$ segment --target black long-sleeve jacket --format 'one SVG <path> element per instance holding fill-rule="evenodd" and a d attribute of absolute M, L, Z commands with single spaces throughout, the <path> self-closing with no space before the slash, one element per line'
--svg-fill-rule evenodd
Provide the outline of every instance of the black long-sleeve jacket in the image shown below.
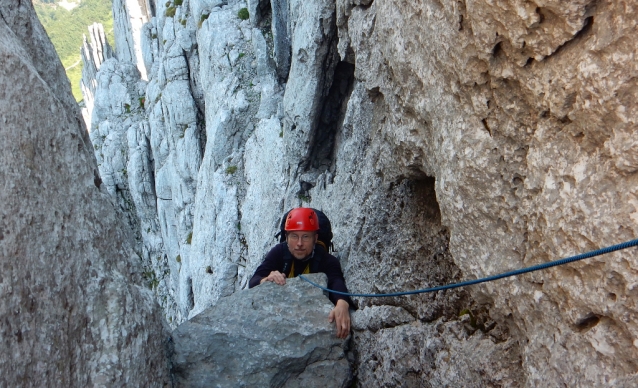
<path fill-rule="evenodd" d="M 295 263 L 295 276 L 299 275 L 306 268 L 306 263 L 296 259 L 292 256 L 285 242 L 277 245 L 271 249 L 265 257 L 263 262 L 257 269 L 249 283 L 249 289 L 259 285 L 261 280 L 269 275 L 273 271 L 283 272 L 286 258 L 290 256 Z M 310 259 L 316 262 L 310 263 L 311 273 L 322 272 L 327 275 L 327 288 L 342 292 L 348 292 L 343 275 L 339 260 L 335 257 L 327 253 L 321 245 L 315 245 L 314 256 Z M 329 298 L 335 305 L 339 299 L 343 299 L 349 304 L 350 308 L 355 308 L 353 302 L 349 297 L 342 295 L 333 293 L 329 293 Z M 285 276 L 289 276 L 286 272 Z"/>

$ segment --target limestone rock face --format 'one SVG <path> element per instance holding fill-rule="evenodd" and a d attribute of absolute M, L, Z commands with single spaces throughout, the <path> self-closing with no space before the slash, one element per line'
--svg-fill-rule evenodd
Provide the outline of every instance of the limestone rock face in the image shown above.
<path fill-rule="evenodd" d="M 116 53 L 118 58 L 123 61 L 134 63 L 140 72 L 142 78 L 146 80 L 146 70 L 143 63 L 141 36 L 142 26 L 149 21 L 151 13 L 151 4 L 152 0 L 113 0 L 113 11 Z"/>
<path fill-rule="evenodd" d="M 84 34 L 83 45 L 81 49 L 81 57 L 83 64 L 81 86 L 84 104 L 82 112 L 86 125 L 90 130 L 91 120 L 97 86 L 97 73 L 102 63 L 108 59 L 113 57 L 113 51 L 106 38 L 102 24 L 95 23 L 89 26 L 89 41 Z"/>
<path fill-rule="evenodd" d="M 92 146 L 61 64 L 36 15 L 30 2 L 0 1 L 0 134 L 3 140 L 0 145 L 0 266 L 0 300 L 2 349 L 0 353 L 0 386 L 12 387 L 73 386 L 163 386 L 169 383 L 165 342 L 167 335 L 161 314 L 150 290 L 141 286 L 141 260 L 134 250 L 130 234 L 99 176 Z"/>
<path fill-rule="evenodd" d="M 321 208 L 332 220 L 336 246 L 350 290 L 379 293 L 422 288 L 503 272 L 633 239 L 638 235 L 636 104 L 636 2 L 586 1 L 527 3 L 509 1 L 287 0 L 187 0 L 157 4 L 154 16 L 142 29 L 142 59 L 148 74 L 144 110 L 135 131 L 126 130 L 129 147 L 123 153 L 137 158 L 127 178 L 112 179 L 132 194 L 131 224 L 147 222 L 138 234 L 148 272 L 169 322 L 174 326 L 243 289 L 273 242 L 281 214 L 295 206 Z M 356 299 L 362 315 L 354 320 L 354 366 L 359 383 L 414 386 L 581 386 L 630 385 L 636 378 L 637 336 L 635 249 L 562 267 L 465 289 L 398 298 Z M 250 20 L 240 20 L 238 10 L 248 8 Z M 420 346 L 398 346 L 406 338 Z"/>
<path fill-rule="evenodd" d="M 450 230 L 450 255 L 465 277 L 478 277 L 554 259 L 635 238 L 637 232 L 634 176 L 631 172 L 632 142 L 618 141 L 628 133 L 636 133 L 635 118 L 631 113 L 636 68 L 627 60 L 636 53 L 635 18 L 627 16 L 636 10 L 636 3 L 579 2 L 524 8 L 507 1 L 495 8 L 491 2 L 454 3 L 422 2 L 373 2 L 368 8 L 343 1 L 339 8 L 342 56 L 352 51 L 356 62 L 355 77 L 378 95 L 387 114 L 381 130 L 402 164 L 436 178 L 436 196 L 444 225 Z M 472 288 L 468 291 L 479 302 L 488 306 L 491 319 L 507 324 L 520 341 L 526 384 L 602 385 L 635 373 L 636 338 L 633 251 L 628 251 L 569 266 Z"/>
<path fill-rule="evenodd" d="M 178 386 L 201 387 L 273 386 L 281 387 L 348 387 L 352 376 L 344 350 L 345 341 L 335 336 L 334 324 L 328 323 L 327 317 L 333 306 L 321 290 L 300 279 L 290 279 L 284 287 L 268 282 L 255 288 L 235 293 L 228 297 L 220 299 L 218 303 L 178 327 L 172 334 L 174 352 L 172 357 L 173 373 Z M 325 286 L 327 278 L 322 274 L 309 275 L 310 279 Z"/>
<path fill-rule="evenodd" d="M 497 386 L 510 387 L 523 385 L 524 376 L 519 373 L 521 359 L 516 340 L 511 338 L 503 342 L 479 330 L 475 332 L 468 323 L 469 330 L 463 322 L 451 322 L 435 321 L 426 325 L 417 320 L 410 324 L 384 328 L 377 331 L 359 331 L 352 340 L 356 345 L 355 351 L 360 350 L 361 357 L 358 361 L 357 376 L 360 382 L 366 382 L 374 386 L 436 387 L 445 386 L 483 387 L 488 386 Z"/>

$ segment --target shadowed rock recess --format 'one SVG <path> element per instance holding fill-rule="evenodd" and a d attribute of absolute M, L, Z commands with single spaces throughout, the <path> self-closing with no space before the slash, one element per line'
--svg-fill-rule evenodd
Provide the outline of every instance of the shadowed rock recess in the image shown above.
<path fill-rule="evenodd" d="M 142 257 L 145 277 L 173 328 L 242 290 L 271 245 L 282 212 L 299 205 L 321 208 L 333 222 L 336 248 L 350 289 L 361 293 L 409 290 L 476 278 L 549 261 L 638 237 L 638 41 L 638 1 L 584 0 L 575 1 L 303 0 L 174 0 L 148 3 L 132 0 L 114 2 L 117 45 L 116 57 L 103 61 L 94 79 L 82 82 L 95 86 L 90 134 L 103 186 L 134 230 L 135 247 Z M 638 384 L 638 269 L 636 248 L 564 266 L 458 290 L 396 298 L 356 299 L 359 309 L 354 320 L 350 362 L 357 386 L 441 387 L 630 386 Z"/>

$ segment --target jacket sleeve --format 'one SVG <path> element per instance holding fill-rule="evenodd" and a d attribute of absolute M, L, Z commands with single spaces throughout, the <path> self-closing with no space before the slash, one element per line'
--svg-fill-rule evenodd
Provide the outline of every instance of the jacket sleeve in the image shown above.
<path fill-rule="evenodd" d="M 249 288 L 252 288 L 260 284 L 261 280 L 269 275 L 273 271 L 282 271 L 284 262 L 283 255 L 282 246 L 283 245 L 279 244 L 272 248 L 265 257 L 261 265 L 257 269 L 255 273 L 249 282 Z"/>
<path fill-rule="evenodd" d="M 338 259 L 331 255 L 327 255 L 323 262 L 324 266 L 323 271 L 327 276 L 327 288 L 337 291 L 344 292 L 349 292 L 346 286 L 342 270 Z M 329 293 L 329 298 L 336 306 L 337 301 L 341 299 L 346 301 L 352 309 L 356 309 L 353 302 L 348 296 L 333 293 Z"/>

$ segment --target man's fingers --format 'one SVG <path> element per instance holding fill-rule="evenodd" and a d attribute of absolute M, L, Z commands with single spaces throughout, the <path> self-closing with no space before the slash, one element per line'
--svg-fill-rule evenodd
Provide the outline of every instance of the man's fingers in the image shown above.
<path fill-rule="evenodd" d="M 340 328 L 338 337 L 341 338 L 346 338 L 349 332 L 348 327 L 346 324 L 342 324 Z"/>
<path fill-rule="evenodd" d="M 335 309 L 330 312 L 329 319 L 331 323 L 334 319 L 336 321 L 335 323 L 337 333 L 336 334 L 338 338 L 346 338 L 349 332 L 349 323 L 347 322 L 347 318 L 343 315 L 341 311 L 335 311 L 338 309 Z"/>
<path fill-rule="evenodd" d="M 346 338 L 348 336 L 350 327 L 349 323 L 345 317 L 342 318 L 341 329 L 342 338 Z"/>
<path fill-rule="evenodd" d="M 350 316 L 346 307 L 345 311 L 341 306 L 336 306 L 331 312 L 329 316 L 330 321 L 335 320 L 336 325 L 337 337 L 342 339 L 348 337 L 350 330 Z"/>
<path fill-rule="evenodd" d="M 285 278 L 282 273 L 278 272 L 275 274 L 276 278 L 276 282 L 281 285 L 285 285 Z"/>
<path fill-rule="evenodd" d="M 286 281 L 285 280 L 285 276 L 281 273 L 277 271 L 272 271 L 266 279 L 267 280 L 275 283 L 281 285 L 285 285 Z"/>

